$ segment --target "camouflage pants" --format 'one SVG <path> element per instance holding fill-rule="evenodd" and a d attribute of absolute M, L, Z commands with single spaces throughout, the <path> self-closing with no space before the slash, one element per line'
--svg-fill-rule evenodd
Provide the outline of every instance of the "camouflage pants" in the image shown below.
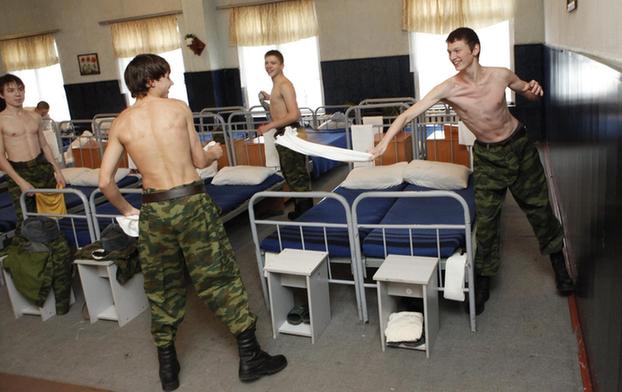
<path fill-rule="evenodd" d="M 553 213 L 550 205 L 546 180 L 536 147 L 527 137 L 524 127 L 521 125 L 510 138 L 502 142 L 488 144 L 476 142 L 474 148 L 474 164 L 475 198 L 477 217 L 477 250 L 475 260 L 477 273 L 484 276 L 494 276 L 500 265 L 500 222 L 501 210 L 508 187 L 521 209 L 525 212 L 538 240 L 541 254 L 550 254 L 561 250 L 563 245 L 563 229 Z"/>
<path fill-rule="evenodd" d="M 45 158 L 42 153 L 38 157 L 30 161 L 22 162 L 10 162 L 17 173 L 35 188 L 56 188 L 56 180 L 54 174 L 54 168 Z M 16 210 L 17 220 L 16 232 L 19 233 L 23 219 L 23 213 L 19 202 L 22 191 L 15 181 L 9 178 L 7 182 L 8 186 L 8 190 Z M 26 196 L 26 205 L 28 211 L 36 211 L 35 198 Z"/>
<path fill-rule="evenodd" d="M 249 309 L 247 293 L 240 277 L 233 250 L 219 217 L 218 208 L 206 194 L 197 194 L 176 199 L 151 203 L 143 203 L 141 210 L 139 248 L 140 260 L 144 278 L 144 287 L 150 304 L 152 323 L 151 331 L 157 347 L 164 347 L 174 342 L 177 329 L 185 314 L 186 293 L 184 269 L 187 269 L 197 294 L 226 325 L 231 333 L 235 335 L 246 330 L 255 323 L 256 317 Z"/>
<path fill-rule="evenodd" d="M 311 191 L 311 182 L 310 175 L 307 169 L 307 156 L 279 145 L 275 145 L 278 153 L 281 171 L 291 191 L 300 192 Z M 299 137 L 306 138 L 306 135 L 303 128 L 298 128 Z"/>

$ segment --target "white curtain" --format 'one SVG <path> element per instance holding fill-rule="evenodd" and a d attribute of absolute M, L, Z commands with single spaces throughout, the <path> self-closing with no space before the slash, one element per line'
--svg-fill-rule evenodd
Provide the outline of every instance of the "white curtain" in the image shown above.
<path fill-rule="evenodd" d="M 158 53 L 171 51 L 180 48 L 180 39 L 178 29 L 176 16 L 174 15 L 150 18 L 112 24 L 111 29 L 115 54 L 118 58 L 133 57 L 142 53 Z"/>
<path fill-rule="evenodd" d="M 512 18 L 514 13 L 514 0 L 402 0 L 402 29 L 406 31 L 439 34 L 447 34 L 456 28 L 466 26 L 475 29 L 492 25 Z"/>
<path fill-rule="evenodd" d="M 318 35 L 318 26 L 314 0 L 293 0 L 253 6 L 236 7 L 231 10 L 229 36 L 231 44 L 239 46 L 255 46 L 281 44 L 282 43 L 296 41 Z"/>
<path fill-rule="evenodd" d="M 0 50 L 5 69 L 8 71 L 14 71 L 39 68 L 50 66 L 59 63 L 54 36 L 51 34 L 46 34 L 0 41 Z"/>

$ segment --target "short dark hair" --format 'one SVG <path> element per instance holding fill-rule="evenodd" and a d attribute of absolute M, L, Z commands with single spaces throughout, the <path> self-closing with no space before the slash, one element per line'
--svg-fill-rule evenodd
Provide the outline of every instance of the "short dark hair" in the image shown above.
<path fill-rule="evenodd" d="M 164 58 L 154 54 L 139 54 L 130 61 L 124 72 L 124 78 L 126 85 L 134 98 L 146 96 L 149 89 L 148 85 L 150 81 L 157 81 L 168 73 L 170 73 L 170 66 Z"/>
<path fill-rule="evenodd" d="M 282 65 L 284 62 L 284 58 L 281 52 L 277 50 L 269 50 L 269 51 L 265 53 L 264 58 L 265 58 L 269 56 L 274 56 L 278 58 L 280 62 Z"/>
<path fill-rule="evenodd" d="M 471 50 L 472 52 L 474 49 L 476 44 L 480 46 L 480 53 L 481 51 L 481 45 L 478 37 L 476 33 L 473 29 L 466 27 L 461 27 L 452 31 L 448 36 L 445 43 L 452 43 L 456 41 L 463 40 L 466 42 Z M 475 57 L 479 57 L 479 54 Z"/>
<path fill-rule="evenodd" d="M 48 109 L 50 108 L 49 104 L 45 101 L 41 101 L 37 103 L 36 108 L 37 109 Z"/>
<path fill-rule="evenodd" d="M 8 73 L 0 77 L 0 92 L 4 93 L 4 90 L 5 86 L 11 84 L 16 84 L 19 88 L 19 86 L 23 87 L 25 86 L 22 80 L 18 77 L 12 74 Z"/>

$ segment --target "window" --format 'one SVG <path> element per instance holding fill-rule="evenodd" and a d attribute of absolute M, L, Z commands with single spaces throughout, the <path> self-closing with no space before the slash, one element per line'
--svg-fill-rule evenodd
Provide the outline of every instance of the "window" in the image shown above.
<path fill-rule="evenodd" d="M 57 122 L 71 119 L 65 92 L 63 79 L 59 63 L 53 65 L 45 67 L 10 72 L 22 79 L 25 85 L 25 94 L 24 107 L 35 107 L 39 101 L 45 101 L 49 103 L 50 107 L 49 116 Z"/>
<path fill-rule="evenodd" d="M 157 54 L 164 58 L 169 64 L 171 69 L 170 78 L 173 82 L 173 86 L 169 89 L 169 98 L 173 98 L 181 100 L 188 104 L 188 99 L 184 75 L 185 72 L 181 48 Z M 125 83 L 124 76 L 124 72 L 127 66 L 133 57 L 118 58 L 118 63 L 122 89 L 122 93 L 126 94 L 129 106 L 135 102 L 135 98 L 132 98 L 130 93 Z"/>
<path fill-rule="evenodd" d="M 277 49 L 284 55 L 284 74 L 293 84 L 296 91 L 298 107 L 306 107 L 315 108 L 323 105 L 323 96 L 319 62 L 319 54 L 317 37 L 312 37 L 277 45 L 255 46 L 238 46 L 238 53 L 240 65 L 242 88 L 243 86 L 247 107 L 259 105 L 258 93 L 263 90 L 270 93 L 272 86 L 272 82 L 265 70 L 264 63 L 264 55 L 268 50 Z"/>
<path fill-rule="evenodd" d="M 416 33 L 411 33 L 411 57 L 414 61 L 415 75 L 415 81 L 418 97 L 424 97 L 433 87 L 457 73 L 448 58 L 446 41 L 447 34 Z M 510 48 L 512 47 L 510 36 L 510 25 L 507 20 L 488 27 L 476 30 L 481 44 L 481 51 L 479 61 L 481 65 L 511 68 Z M 512 90 L 506 89 L 506 102 L 512 102 Z"/>

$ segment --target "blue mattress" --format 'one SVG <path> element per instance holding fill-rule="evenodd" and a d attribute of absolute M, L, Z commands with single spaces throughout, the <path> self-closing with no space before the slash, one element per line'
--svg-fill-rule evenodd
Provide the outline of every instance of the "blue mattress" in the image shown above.
<path fill-rule="evenodd" d="M 342 129 L 335 129 L 316 131 L 309 129 L 306 130 L 307 134 L 307 140 L 315 143 L 342 148 L 347 148 L 347 142 L 345 129 L 341 128 Z M 320 157 L 310 157 L 313 163 L 312 174 L 311 172 L 312 178 L 318 178 L 323 174 L 342 164 L 342 162 L 335 161 Z"/>
<path fill-rule="evenodd" d="M 207 193 L 221 210 L 221 216 L 235 209 L 248 200 L 256 193 L 266 190 L 278 183 L 284 181 L 282 176 L 274 174 L 270 176 L 260 184 L 256 185 L 211 185 L 211 179 L 206 182 L 206 189 Z"/>
<path fill-rule="evenodd" d="M 461 204 L 455 199 L 444 197 L 442 198 L 402 198 L 397 200 L 382 220 L 381 224 L 464 224 L 464 214 Z M 422 229 L 415 229 L 413 233 L 413 247 L 415 255 L 436 257 L 438 255 L 436 230 Z M 464 229 L 444 229 L 439 231 L 440 257 L 450 257 L 458 248 L 465 246 L 465 236 Z M 387 254 L 411 255 L 409 230 L 402 229 L 386 229 Z M 381 229 L 374 229 L 363 239 L 362 250 L 364 256 L 385 258 Z M 471 223 L 475 218 L 475 210 L 473 182 L 471 178 L 468 188 L 454 191 L 465 200 L 469 208 Z M 403 191 L 429 191 L 433 189 L 412 185 L 408 185 Z"/>
<path fill-rule="evenodd" d="M 276 174 L 273 174 L 260 184 L 256 185 L 211 185 L 212 178 L 205 179 L 206 189 L 207 193 L 221 210 L 221 216 L 235 209 L 251 198 L 255 193 L 266 190 L 278 183 L 283 181 L 282 177 Z M 96 214 L 119 215 L 119 211 L 109 201 L 96 206 Z M 139 209 L 141 205 L 141 194 L 137 193 L 132 193 L 123 195 L 130 204 Z M 112 223 L 112 218 L 97 218 L 101 229 Z"/>
<path fill-rule="evenodd" d="M 346 223 L 346 216 L 343 206 L 336 200 L 327 198 L 309 210 L 295 221 L 300 222 Z M 391 207 L 396 199 L 369 199 L 360 204 L 359 221 L 363 223 L 377 223 L 381 221 L 385 214 Z M 328 239 L 328 252 L 331 257 L 351 257 L 347 228 L 331 228 L 326 230 Z M 326 250 L 323 228 L 305 227 L 303 231 L 305 243 L 305 249 L 322 251 Z M 300 227 L 290 226 L 281 228 L 280 232 L 283 248 L 303 249 L 300 232 Z M 263 250 L 271 252 L 280 252 L 278 233 L 275 231 L 261 242 L 260 246 Z M 369 189 L 356 189 L 338 188 L 333 191 L 344 197 L 350 206 L 357 197 Z M 401 191 L 406 184 L 402 184 L 386 189 L 386 191 Z"/>
<path fill-rule="evenodd" d="M 116 182 L 119 188 L 124 188 L 131 187 L 137 184 L 140 180 L 139 176 L 129 175 Z M 80 198 L 74 194 L 65 194 L 65 203 L 68 209 L 75 207 L 81 204 Z M 72 185 L 67 188 L 75 189 L 81 191 L 86 197 L 87 201 L 93 191 L 97 189 L 97 187 L 87 186 L 74 186 Z"/>
<path fill-rule="evenodd" d="M 15 229 L 17 219 L 15 210 L 12 204 L 11 205 L 0 208 L 0 233 L 4 233 L 9 232 Z"/>

